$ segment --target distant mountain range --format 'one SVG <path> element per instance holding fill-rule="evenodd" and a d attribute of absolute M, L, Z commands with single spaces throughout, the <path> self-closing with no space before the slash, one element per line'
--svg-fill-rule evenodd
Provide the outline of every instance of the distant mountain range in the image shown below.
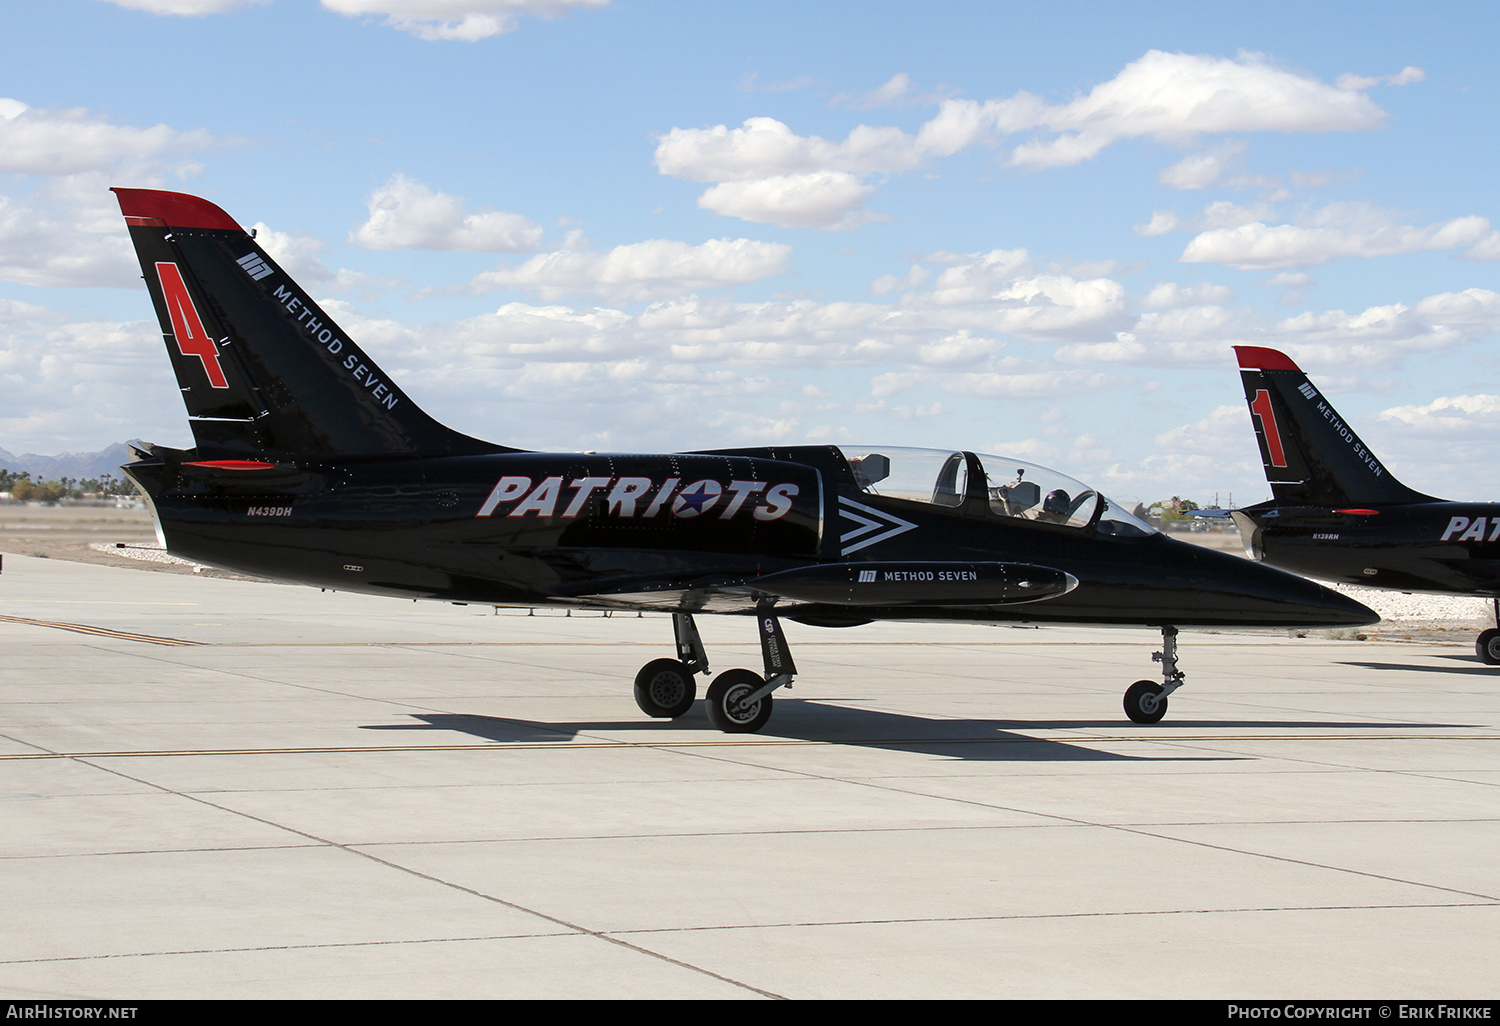
<path fill-rule="evenodd" d="M 106 473 L 120 478 L 119 467 L 130 462 L 130 443 L 118 443 L 99 452 L 82 454 L 64 453 L 53 457 L 28 453 L 17 456 L 0 447 L 0 468 L 17 473 L 29 471 L 32 479 L 38 481 L 59 480 L 64 477 L 80 480 L 100 477 Z"/>

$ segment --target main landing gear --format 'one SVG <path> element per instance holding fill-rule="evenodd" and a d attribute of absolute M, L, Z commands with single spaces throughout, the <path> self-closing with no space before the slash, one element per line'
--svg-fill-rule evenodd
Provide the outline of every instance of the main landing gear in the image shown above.
<path fill-rule="evenodd" d="M 1485 630 L 1478 637 L 1476 641 L 1476 653 L 1483 662 L 1493 665 L 1500 665 L 1500 598 L 1492 599 L 1497 627 Z"/>
<path fill-rule="evenodd" d="M 771 599 L 760 602 L 755 615 L 761 644 L 765 676 L 743 668 L 727 670 L 713 679 L 705 695 L 705 710 L 713 726 L 728 733 L 748 733 L 760 730 L 771 717 L 774 690 L 791 686 L 797 671 Z M 708 659 L 691 613 L 674 613 L 673 621 L 678 659 L 656 659 L 644 665 L 635 677 L 634 691 L 637 704 L 647 715 L 659 718 L 678 718 L 690 710 L 696 697 L 695 674 L 709 674 Z M 1177 660 L 1177 628 L 1167 625 L 1162 627 L 1163 651 L 1153 653 L 1153 660 L 1162 664 L 1162 681 L 1141 680 L 1130 686 L 1124 697 L 1124 710 L 1133 723 L 1156 724 L 1166 715 L 1169 696 L 1186 682 Z M 1500 663 L 1500 640 L 1495 642 L 1495 662 Z M 1499 629 L 1485 633 L 1500 639 Z"/>
<path fill-rule="evenodd" d="M 712 679 L 705 696 L 705 706 L 711 725 L 728 733 L 756 732 L 767 723 L 772 711 L 772 692 L 782 687 L 790 687 L 797 671 L 778 618 L 773 614 L 773 601 L 766 600 L 757 607 L 756 620 L 762 649 L 764 677 L 748 669 L 730 669 Z M 675 613 L 673 617 L 678 659 L 657 659 L 644 665 L 635 678 L 635 696 L 638 706 L 649 716 L 664 718 L 678 718 L 690 709 L 697 693 L 692 676 L 709 673 L 708 659 L 691 614 Z"/>
<path fill-rule="evenodd" d="M 1138 681 L 1127 690 L 1124 697 L 1124 710 L 1132 721 L 1139 724 L 1153 724 L 1159 722 L 1165 715 L 1168 705 L 1168 696 L 1185 683 L 1185 674 L 1178 668 L 1176 639 L 1179 631 L 1174 627 L 1165 624 L 1162 628 L 1163 651 L 1153 653 L 1153 661 L 1162 663 L 1162 684 L 1147 680 Z"/>

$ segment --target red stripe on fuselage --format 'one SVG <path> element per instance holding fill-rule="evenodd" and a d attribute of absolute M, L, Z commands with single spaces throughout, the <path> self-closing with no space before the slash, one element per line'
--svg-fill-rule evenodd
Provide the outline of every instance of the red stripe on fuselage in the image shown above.
<path fill-rule="evenodd" d="M 216 460 L 214 461 L 195 461 L 186 463 L 182 465 L 234 471 L 250 471 L 270 469 L 274 469 L 276 464 L 259 461 L 237 460 Z"/>

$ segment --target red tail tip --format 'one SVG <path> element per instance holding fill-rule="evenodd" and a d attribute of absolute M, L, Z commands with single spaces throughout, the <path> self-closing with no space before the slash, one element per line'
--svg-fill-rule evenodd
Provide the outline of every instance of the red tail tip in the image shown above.
<path fill-rule="evenodd" d="M 137 218 L 151 219 L 170 227 L 244 231 L 224 210 L 209 201 L 186 194 L 155 190 L 114 188 L 122 213 L 130 223 L 151 223 L 130 220 Z"/>
<path fill-rule="evenodd" d="M 1300 371 L 1299 367 L 1288 357 L 1279 351 L 1269 348 L 1245 346 L 1234 346 L 1240 368 L 1247 369 Z"/>

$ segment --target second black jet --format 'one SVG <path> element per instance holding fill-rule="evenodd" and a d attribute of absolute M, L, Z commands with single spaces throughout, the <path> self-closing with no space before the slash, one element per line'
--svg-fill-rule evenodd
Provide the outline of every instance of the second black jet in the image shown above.
<path fill-rule="evenodd" d="M 754 616 L 764 673 L 734 668 L 715 677 L 705 694 L 709 720 L 725 731 L 757 731 L 771 713 L 773 691 L 790 684 L 797 672 L 779 620 L 836 628 L 887 620 L 1146 625 L 1163 633 L 1162 680 L 1140 680 L 1126 692 L 1125 710 L 1136 722 L 1157 722 L 1182 679 L 1175 647 L 1178 626 L 1347 626 L 1378 619 L 1368 608 L 1298 576 L 1167 538 L 1081 482 L 1022 461 L 963 450 L 841 445 L 769 446 L 665 454 L 525 451 L 468 437 L 431 419 L 235 221 L 211 202 L 179 193 L 117 189 L 197 443 L 189 450 L 149 444 L 125 470 L 148 496 L 166 549 L 189 560 L 327 588 L 458 602 L 671 612 L 676 655 L 648 662 L 635 677 L 635 700 L 649 716 L 680 717 L 695 703 L 695 677 L 710 669 L 693 617 L 701 612 Z"/>
<path fill-rule="evenodd" d="M 1492 598 L 1498 627 L 1484 630 L 1476 641 L 1476 653 L 1487 663 L 1500 664 L 1500 504 L 1448 501 L 1417 492 L 1396 479 L 1290 358 L 1275 349 L 1235 346 L 1245 392 L 1273 499 L 1231 513 L 1252 556 L 1273 565 L 1326 580 L 1401 591 L 1472 595 Z"/>

